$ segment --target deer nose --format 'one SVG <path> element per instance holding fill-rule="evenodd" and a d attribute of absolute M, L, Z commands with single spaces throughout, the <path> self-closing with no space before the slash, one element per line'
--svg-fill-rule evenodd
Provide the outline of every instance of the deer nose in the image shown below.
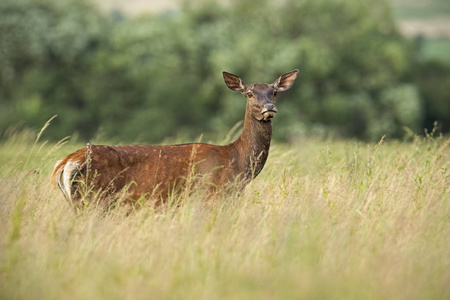
<path fill-rule="evenodd" d="M 276 108 L 275 104 L 271 103 L 266 103 L 268 104 L 264 104 L 262 112 L 265 113 L 263 112 L 270 111 L 277 112 L 277 108 Z"/>
<path fill-rule="evenodd" d="M 267 121 L 274 117 L 277 112 L 277 110 L 276 106 L 272 103 L 266 103 L 268 104 L 264 104 L 263 107 L 262 112 L 261 110 L 262 116 L 264 121 Z"/>

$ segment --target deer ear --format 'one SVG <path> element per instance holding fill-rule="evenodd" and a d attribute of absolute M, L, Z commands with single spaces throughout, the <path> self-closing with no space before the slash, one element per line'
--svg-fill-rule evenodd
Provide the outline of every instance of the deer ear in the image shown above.
<path fill-rule="evenodd" d="M 223 71 L 223 75 L 225 83 L 226 83 L 227 87 L 233 91 L 239 92 L 243 93 L 245 90 L 245 83 L 237 76 L 233 74 Z"/>
<path fill-rule="evenodd" d="M 300 70 L 296 69 L 294 70 L 286 73 L 280 76 L 273 84 L 274 88 L 279 91 L 285 91 L 291 88 L 294 82 L 297 77 L 299 71 Z"/>

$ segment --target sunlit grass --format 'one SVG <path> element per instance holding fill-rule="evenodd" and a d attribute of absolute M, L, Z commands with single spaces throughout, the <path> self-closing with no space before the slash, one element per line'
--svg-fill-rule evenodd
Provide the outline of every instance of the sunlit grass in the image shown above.
<path fill-rule="evenodd" d="M 294 145 L 273 144 L 267 164 L 260 176 L 249 185 L 241 196 L 217 200 L 207 204 L 194 197 L 181 207 L 156 210 L 146 207 L 125 216 L 122 207 L 103 215 L 94 209 L 76 217 L 60 192 L 50 187 L 49 178 L 54 162 L 82 145 L 67 144 L 59 146 L 36 140 L 36 132 L 13 133 L 0 146 L 0 299 L 7 299 L 322 299 L 446 299 L 450 297 L 450 207 L 450 139 L 441 137 L 416 138 L 410 142 L 384 141 L 368 144 L 354 141 L 305 139 Z"/>

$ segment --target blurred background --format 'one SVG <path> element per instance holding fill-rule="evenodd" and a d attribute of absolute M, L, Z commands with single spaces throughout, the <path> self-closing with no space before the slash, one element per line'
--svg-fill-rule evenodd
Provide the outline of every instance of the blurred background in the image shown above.
<path fill-rule="evenodd" d="M 57 140 L 73 134 L 83 141 L 99 138 L 120 143 L 160 143 L 168 139 L 192 140 L 204 133 L 206 140 L 218 141 L 244 116 L 245 102 L 243 97 L 228 90 L 223 81 L 221 72 L 225 70 L 240 76 L 246 83 L 261 82 L 271 83 L 282 73 L 298 68 L 301 73 L 293 88 L 279 96 L 279 113 L 274 120 L 274 138 L 286 142 L 294 142 L 306 135 L 343 137 L 374 141 L 386 134 L 389 138 L 403 138 L 435 129 L 445 134 L 450 131 L 450 0 L 231 0 L 227 1 L 61 0 L 0 0 L 0 137 L 5 139 L 11 131 L 29 128 L 39 130 L 50 117 L 58 115 L 45 134 L 48 139 Z"/>

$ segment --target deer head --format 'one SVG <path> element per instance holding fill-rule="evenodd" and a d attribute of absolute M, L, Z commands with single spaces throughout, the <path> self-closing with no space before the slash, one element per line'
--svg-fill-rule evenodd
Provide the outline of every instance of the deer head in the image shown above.
<path fill-rule="evenodd" d="M 266 122 L 273 118 L 277 112 L 276 104 L 276 97 L 278 92 L 282 92 L 288 90 L 293 84 L 298 74 L 298 70 L 296 69 L 282 75 L 271 84 L 265 84 L 259 83 L 246 85 L 241 78 L 233 74 L 227 72 L 223 72 L 224 81 L 230 90 L 239 92 L 247 98 L 247 106 L 252 117 L 259 121 L 264 121 Z"/>

